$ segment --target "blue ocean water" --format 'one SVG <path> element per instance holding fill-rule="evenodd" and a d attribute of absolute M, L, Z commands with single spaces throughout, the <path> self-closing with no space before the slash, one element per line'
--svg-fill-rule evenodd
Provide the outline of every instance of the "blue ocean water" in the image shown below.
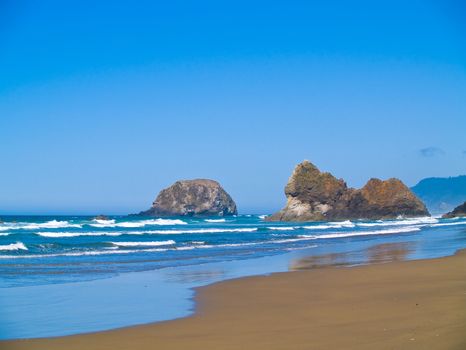
<path fill-rule="evenodd" d="M 236 217 L 218 218 L 162 218 L 112 217 L 107 220 L 97 220 L 90 217 L 3 217 L 0 226 L 0 339 L 53 336 L 95 331 L 187 316 L 195 306 L 192 300 L 193 288 L 231 278 L 315 267 L 323 264 L 350 265 L 397 260 L 431 258 L 450 255 L 459 249 L 466 248 L 466 219 L 441 219 L 429 217 L 380 221 L 357 221 L 306 223 L 272 223 L 263 221 L 264 216 L 252 215 L 241 215 Z"/>

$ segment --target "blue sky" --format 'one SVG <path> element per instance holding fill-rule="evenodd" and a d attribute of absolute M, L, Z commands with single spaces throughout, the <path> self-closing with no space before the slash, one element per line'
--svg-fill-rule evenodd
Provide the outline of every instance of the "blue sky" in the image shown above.
<path fill-rule="evenodd" d="M 3 162 L 0 180 L 0 214 L 25 213 L 130 213 L 148 208 L 159 190 L 178 179 L 202 177 L 219 180 L 238 203 L 241 212 L 274 212 L 285 203 L 283 188 L 295 164 L 306 159 L 346 180 L 350 186 L 362 186 L 369 177 L 399 177 L 409 185 L 429 176 L 452 176 L 466 173 L 466 6 L 457 0 L 437 1 L 228 1 L 39 1 L 0 1 L 0 158 Z"/>

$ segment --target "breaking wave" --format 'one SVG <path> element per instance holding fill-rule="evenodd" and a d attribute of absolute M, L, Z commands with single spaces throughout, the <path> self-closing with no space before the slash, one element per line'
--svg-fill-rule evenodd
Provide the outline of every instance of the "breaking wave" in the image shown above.
<path fill-rule="evenodd" d="M 178 219 L 164 219 L 158 218 L 160 219 L 155 219 L 136 221 L 119 222 L 115 222 L 115 220 L 94 220 L 94 223 L 89 224 L 89 226 L 101 228 L 117 227 L 128 228 L 136 228 L 153 225 L 185 225 L 188 223 Z"/>
<path fill-rule="evenodd" d="M 464 221 L 458 221 L 450 222 L 436 223 L 431 225 L 431 227 L 438 227 L 449 226 L 466 225 L 466 220 Z"/>
<path fill-rule="evenodd" d="M 120 247 L 128 247 L 149 246 L 160 246 L 173 245 L 177 243 L 173 240 L 168 240 L 164 241 L 153 241 L 147 242 L 149 241 L 139 242 L 108 242 L 114 245 Z"/>
<path fill-rule="evenodd" d="M 17 230 L 21 229 L 28 230 L 45 229 L 68 228 L 81 228 L 82 225 L 68 222 L 70 221 L 62 221 L 52 220 L 47 222 L 41 223 L 29 223 L 25 222 L 15 223 L 5 223 L 0 227 L 0 231 L 13 230 Z"/>
<path fill-rule="evenodd" d="M 267 227 L 267 229 L 273 230 L 286 231 L 290 231 L 295 230 L 295 227 L 283 226 L 281 227 L 278 226 L 274 227 Z"/>
<path fill-rule="evenodd" d="M 0 250 L 5 251 L 9 251 L 24 250 L 28 250 L 28 249 L 22 242 L 18 242 L 16 243 L 9 244 L 7 245 L 0 245 Z"/>
<path fill-rule="evenodd" d="M 329 229 L 348 228 L 354 228 L 356 224 L 348 220 L 347 221 L 337 222 L 330 222 L 327 224 L 321 224 L 313 225 L 303 226 L 304 229 Z"/>
<path fill-rule="evenodd" d="M 55 238 L 77 237 L 82 236 L 110 236 L 133 235 L 155 234 L 168 235 L 192 234 L 215 233 L 228 233 L 249 232 L 253 232 L 257 231 L 257 228 L 236 228 L 226 229 L 213 228 L 209 229 L 203 229 L 181 230 L 157 230 L 135 231 L 104 231 L 82 232 L 37 232 L 34 234 L 44 237 Z"/>
<path fill-rule="evenodd" d="M 299 237 L 308 238 L 322 239 L 339 238 L 358 236 L 377 235 L 389 234 L 404 233 L 420 231 L 421 227 L 409 226 L 410 227 L 405 227 L 389 229 L 382 230 L 366 231 L 356 231 L 346 232 L 334 233 L 319 235 L 302 235 Z"/>
<path fill-rule="evenodd" d="M 363 222 L 357 223 L 357 226 L 362 227 L 366 227 L 389 226 L 403 226 L 422 225 L 435 224 L 439 222 L 439 220 L 431 217 L 421 217 L 417 218 L 397 220 L 386 220 L 388 221 L 379 220 L 375 222 L 365 223 Z"/>

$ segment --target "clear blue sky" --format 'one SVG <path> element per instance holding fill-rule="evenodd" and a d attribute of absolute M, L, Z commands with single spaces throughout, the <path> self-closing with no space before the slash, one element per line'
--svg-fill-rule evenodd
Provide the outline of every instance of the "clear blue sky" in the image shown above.
<path fill-rule="evenodd" d="M 466 7 L 461 0 L 431 1 L 163 1 L 41 1 L 1 0 L 0 13 L 0 214 L 23 213 L 130 213 L 148 208 L 159 190 L 178 179 L 204 177 L 219 180 L 235 199 L 241 212 L 270 212 L 284 205 L 283 188 L 295 164 L 308 158 L 321 168 L 346 179 L 350 186 L 361 186 L 369 177 L 399 177 L 411 186 L 424 177 L 466 174 Z"/>

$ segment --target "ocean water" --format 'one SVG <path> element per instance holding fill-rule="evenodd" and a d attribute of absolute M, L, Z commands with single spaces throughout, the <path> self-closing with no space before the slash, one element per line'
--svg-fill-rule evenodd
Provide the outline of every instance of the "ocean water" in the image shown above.
<path fill-rule="evenodd" d="M 0 226 L 0 339 L 54 336 L 102 330 L 187 316 L 196 308 L 192 298 L 194 288 L 231 278 L 310 268 L 327 264 L 347 266 L 374 262 L 381 263 L 389 261 L 440 257 L 453 254 L 456 250 L 466 248 L 466 219 L 442 219 L 429 217 L 379 221 L 356 221 L 305 223 L 272 223 L 264 221 L 262 215 L 241 215 L 236 217 L 218 218 L 162 218 L 112 217 L 107 220 L 96 220 L 89 217 L 3 217 Z"/>

